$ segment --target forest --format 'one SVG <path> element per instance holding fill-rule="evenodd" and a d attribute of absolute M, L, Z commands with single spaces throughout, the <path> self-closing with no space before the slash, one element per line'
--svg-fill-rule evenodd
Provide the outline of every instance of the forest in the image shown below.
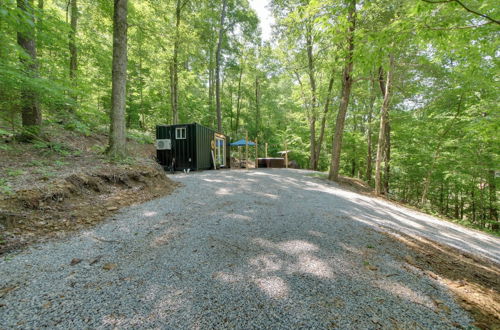
<path fill-rule="evenodd" d="M 248 0 L 113 0 L 1 0 L 0 5 L 0 135 L 12 134 L 25 143 L 50 143 L 50 127 L 87 134 L 97 131 L 109 132 L 109 146 L 103 151 L 113 158 L 127 156 L 127 136 L 138 136 L 152 143 L 156 125 L 197 122 L 229 135 L 234 141 L 243 137 L 269 143 L 269 154 L 276 154 L 287 143 L 291 158 L 302 168 L 328 172 L 328 179 L 335 181 L 344 176 L 362 179 L 372 186 L 376 194 L 482 230 L 499 233 L 497 186 L 499 177 L 500 118 L 499 103 L 500 7 L 495 0 L 337 0 L 271 0 L 267 5 L 274 19 L 271 38 L 263 38 L 258 16 Z"/>

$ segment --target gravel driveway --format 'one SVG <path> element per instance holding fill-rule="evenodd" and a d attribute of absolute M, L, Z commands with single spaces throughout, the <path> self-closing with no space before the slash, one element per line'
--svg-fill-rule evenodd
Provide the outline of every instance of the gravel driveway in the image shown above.
<path fill-rule="evenodd" d="M 272 329 L 324 329 L 329 328 L 352 329 L 406 328 L 447 329 L 469 325 L 472 321 L 456 303 L 445 288 L 436 281 L 401 260 L 408 253 L 403 247 L 377 231 L 389 227 L 412 234 L 417 233 L 453 246 L 500 261 L 499 240 L 383 201 L 347 191 L 307 175 L 305 170 L 208 171 L 172 177 L 185 185 L 171 195 L 123 210 L 104 224 L 65 240 L 34 246 L 21 253 L 8 255 L 0 261 L 0 288 L 9 288 L 0 293 L 0 328 L 128 328 L 205 329 L 211 328 Z M 449 308 L 437 308 L 436 300 Z"/>

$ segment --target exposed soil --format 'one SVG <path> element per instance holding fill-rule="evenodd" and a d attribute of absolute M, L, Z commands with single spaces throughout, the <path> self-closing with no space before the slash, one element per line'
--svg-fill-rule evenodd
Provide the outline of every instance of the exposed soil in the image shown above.
<path fill-rule="evenodd" d="M 484 258 L 469 254 L 422 237 L 414 237 L 400 233 L 386 235 L 403 243 L 414 251 L 415 255 L 404 258 L 406 262 L 420 269 L 430 276 L 441 281 L 455 294 L 457 302 L 466 310 L 470 312 L 475 321 L 475 326 L 482 329 L 500 329 L 500 266 Z"/>
<path fill-rule="evenodd" d="M 2 162 L 0 166 L 0 176 L 3 180 L 3 190 L 0 196 L 0 255 L 6 252 L 21 248 L 29 244 L 56 237 L 62 237 L 69 233 L 97 224 L 122 207 L 142 202 L 168 194 L 179 185 L 168 179 L 163 170 L 154 162 L 154 147 L 129 140 L 130 153 L 135 156 L 124 163 L 111 163 L 102 153 L 107 137 L 102 135 L 83 136 L 75 132 L 60 131 L 49 145 L 26 144 L 9 141 L 7 150 L 0 149 Z"/>
<path fill-rule="evenodd" d="M 369 184 L 362 180 L 361 179 L 342 176 L 339 177 L 339 182 L 342 187 L 352 191 L 357 191 L 355 192 L 371 195 L 373 195 L 373 188 L 371 188 Z"/>

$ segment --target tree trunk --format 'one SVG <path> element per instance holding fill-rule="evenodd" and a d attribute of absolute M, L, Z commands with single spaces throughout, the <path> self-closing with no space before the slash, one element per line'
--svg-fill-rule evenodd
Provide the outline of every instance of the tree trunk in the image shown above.
<path fill-rule="evenodd" d="M 125 118 L 126 96 L 127 64 L 127 0 L 114 0 L 113 29 L 113 50 L 112 73 L 112 107 L 110 115 L 110 130 L 108 154 L 113 157 L 120 158 L 126 156 L 126 137 Z"/>
<path fill-rule="evenodd" d="M 179 121 L 178 112 L 178 52 L 180 40 L 180 28 L 181 14 L 182 8 L 186 2 L 181 4 L 181 0 L 176 0 L 175 19 L 175 31 L 173 53 L 172 62 L 170 66 L 171 88 L 170 98 L 171 100 L 172 118 L 172 122 L 175 126 Z"/>
<path fill-rule="evenodd" d="M 329 180 L 338 181 L 340 165 L 340 159 L 343 134 L 346 114 L 348 106 L 353 82 L 351 76 L 353 68 L 354 37 L 356 18 L 356 0 L 351 0 L 349 3 L 349 8 L 348 19 L 349 25 L 347 38 L 348 50 L 345 60 L 345 65 L 342 76 L 342 88 L 340 105 L 336 121 L 335 133 L 333 139 L 331 165 L 329 175 Z"/>
<path fill-rule="evenodd" d="M 472 219 L 472 223 L 475 223 L 476 221 L 476 205 L 475 201 L 474 186 L 474 181 L 471 190 L 471 203 Z"/>
<path fill-rule="evenodd" d="M 386 128 L 385 132 L 386 138 L 386 145 L 385 143 L 386 148 L 384 160 L 385 160 L 384 177 L 384 192 L 387 197 L 389 194 L 390 172 L 391 147 L 391 141 L 390 137 L 391 127 L 389 118 L 388 116 L 388 120 L 386 124 Z"/>
<path fill-rule="evenodd" d="M 38 0 L 38 6 L 39 18 L 38 16 L 36 21 L 37 29 L 37 36 L 38 36 L 43 33 L 43 21 L 42 19 L 44 7 L 44 0 Z M 38 56 L 42 58 L 42 52 L 43 44 L 41 38 L 37 38 L 37 48 Z"/>
<path fill-rule="evenodd" d="M 295 75 L 300 87 L 301 95 L 303 101 L 303 105 L 306 112 L 310 132 L 309 136 L 310 144 L 310 169 L 312 169 L 314 161 L 313 157 L 315 157 L 316 132 L 316 119 L 313 113 L 312 107 L 308 103 L 308 99 L 305 94 L 304 89 L 305 89 L 299 74 L 298 71 L 294 71 Z"/>
<path fill-rule="evenodd" d="M 315 160 L 316 154 L 315 156 L 316 146 L 315 148 L 316 142 L 316 118 L 311 113 L 311 117 L 309 119 L 310 141 L 310 163 L 309 165 L 310 169 L 315 170 L 316 164 L 315 165 Z"/>
<path fill-rule="evenodd" d="M 236 115 L 235 132 L 235 136 L 239 135 L 238 134 L 239 127 L 239 123 L 241 104 L 241 85 L 243 70 L 243 66 L 241 66 L 240 71 L 238 83 L 237 100 L 237 110 Z"/>
<path fill-rule="evenodd" d="M 213 114 L 215 113 L 214 104 L 215 93 L 214 82 L 214 70 L 213 55 L 213 51 L 212 47 L 210 47 L 209 52 L 208 74 L 208 84 L 209 82 L 208 91 L 209 112 L 213 122 L 215 124 L 216 120 L 214 119 Z"/>
<path fill-rule="evenodd" d="M 77 96 L 75 92 L 77 85 L 77 55 L 76 38 L 78 18 L 78 11 L 77 0 L 70 0 L 71 13 L 70 18 L 70 22 L 71 28 L 69 34 L 69 51 L 70 55 L 69 68 L 69 75 L 71 83 L 73 90 L 70 95 L 73 100 L 74 104 L 71 104 L 68 108 L 68 110 L 72 115 L 75 111 L 75 107 L 77 100 Z"/>
<path fill-rule="evenodd" d="M 224 24 L 227 4 L 227 0 L 223 0 L 222 9 L 220 19 L 220 24 L 219 28 L 218 41 L 216 55 L 216 72 L 215 76 L 216 82 L 216 104 L 217 124 L 218 132 L 221 133 L 223 132 L 222 127 L 222 117 L 221 106 L 220 75 L 221 59 L 222 41 L 224 30 Z"/>
<path fill-rule="evenodd" d="M 233 100 L 233 96 L 234 90 L 233 92 L 233 87 L 232 84 L 230 88 L 229 89 L 230 98 L 229 96 L 230 104 L 229 108 L 230 112 L 230 123 L 229 128 L 230 126 L 230 131 L 231 133 L 234 132 L 233 125 L 234 112 L 233 110 L 234 104 Z"/>
<path fill-rule="evenodd" d="M 379 134 L 379 138 L 377 148 L 377 153 L 375 171 L 375 194 L 379 196 L 382 192 L 383 185 L 382 178 L 382 163 L 384 160 L 387 149 L 387 132 L 389 119 L 388 115 L 390 102 L 392 82 L 393 72 L 394 59 L 392 55 L 390 55 L 390 64 L 385 83 L 385 87 L 383 81 L 383 72 L 381 68 L 380 80 L 381 88 L 384 97 L 381 112 L 380 129 Z"/>
<path fill-rule="evenodd" d="M 28 24 L 24 24 L 17 33 L 17 43 L 27 54 L 29 58 L 23 57 L 20 58 L 21 67 L 23 68 L 25 75 L 33 79 L 38 77 L 38 67 L 36 47 L 35 36 L 35 29 L 34 25 Z M 21 90 L 22 126 L 26 128 L 30 131 L 29 134 L 38 134 L 38 130 L 37 126 L 41 125 L 42 121 L 42 116 L 39 101 L 38 93 L 31 87 L 24 85 Z M 17 0 L 17 7 L 28 17 L 34 21 L 34 15 L 33 0 Z"/>
<path fill-rule="evenodd" d="M 316 110 L 317 106 L 316 83 L 314 71 L 313 44 L 311 26 L 310 24 L 306 24 L 306 45 L 308 64 L 308 74 L 310 83 L 311 99 L 311 112 L 309 120 L 310 128 L 310 168 L 313 170 L 317 170 L 317 160 L 318 158 L 316 152 Z"/>
<path fill-rule="evenodd" d="M 490 170 L 488 171 L 489 181 L 489 214 L 490 220 L 494 221 L 495 223 L 493 225 L 492 229 L 497 230 L 499 229 L 500 225 L 498 221 L 497 201 L 496 192 L 495 172 L 494 170 Z"/>
<path fill-rule="evenodd" d="M 371 85 L 370 98 L 369 103 L 367 123 L 367 150 L 366 163 L 367 161 L 366 168 L 365 179 L 368 184 L 370 184 L 372 180 L 372 129 L 373 111 L 374 103 L 376 98 L 375 91 L 375 86 L 374 79 L 371 79 Z"/>
<path fill-rule="evenodd" d="M 439 206 L 439 210 L 440 214 L 444 215 L 444 186 L 443 182 L 441 182 L 440 189 Z"/>
<path fill-rule="evenodd" d="M 143 35 L 141 31 L 138 45 L 139 49 L 139 68 L 138 72 L 140 104 L 139 115 L 139 126 L 143 131 L 145 127 L 145 121 L 146 115 L 144 112 L 144 97 L 143 92 L 144 88 L 143 67 L 143 47 L 142 49 L 143 43 Z"/>
<path fill-rule="evenodd" d="M 77 72 L 77 56 L 76 37 L 78 18 L 78 13 L 77 0 L 71 0 L 71 30 L 69 36 L 69 45 L 70 59 L 69 72 L 70 78 L 73 82 L 76 78 Z"/>
<path fill-rule="evenodd" d="M 327 116 L 331 99 L 332 89 L 333 91 L 334 76 L 334 72 L 333 70 L 329 83 L 327 95 L 325 102 L 323 113 L 321 121 L 320 134 L 318 141 L 316 145 L 315 160 L 316 170 L 319 165 L 319 161 L 321 152 L 322 144 L 324 139 L 324 135 L 326 123 Z"/>
<path fill-rule="evenodd" d="M 260 78 L 256 77 L 255 82 L 255 88 L 256 116 L 256 138 L 260 137 L 259 136 L 260 130 L 260 88 L 259 79 Z"/>
<path fill-rule="evenodd" d="M 445 209 L 445 215 L 448 216 L 450 208 L 449 207 L 450 196 L 448 195 L 450 195 L 449 190 L 449 186 L 447 182 L 446 185 L 446 192 L 445 196 L 446 200 Z"/>
<path fill-rule="evenodd" d="M 464 212 L 465 200 L 464 196 L 461 191 L 460 194 L 460 219 L 463 220 L 464 218 Z"/>

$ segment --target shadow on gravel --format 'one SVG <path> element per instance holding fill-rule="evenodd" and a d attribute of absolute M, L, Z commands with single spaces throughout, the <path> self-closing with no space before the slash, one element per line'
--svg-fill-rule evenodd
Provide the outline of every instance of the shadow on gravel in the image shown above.
<path fill-rule="evenodd" d="M 498 250 L 498 242 L 483 235 L 474 237 L 459 228 L 432 223 L 415 212 L 403 213 L 390 204 L 324 184 L 310 177 L 285 177 L 269 171 L 244 172 L 239 176 L 229 171 L 214 178 L 206 174 L 199 175 L 198 191 L 213 191 L 218 197 L 211 208 L 203 201 L 192 201 L 189 207 L 206 208 L 205 218 L 195 223 L 205 231 L 195 242 L 180 238 L 176 252 L 195 262 L 170 264 L 159 258 L 158 264 L 165 263 L 164 279 L 153 278 L 148 282 L 145 296 L 153 307 L 147 315 L 109 317 L 103 322 L 109 326 L 160 324 L 188 328 L 283 328 L 288 326 L 311 328 L 389 328 L 393 329 L 424 328 L 459 328 L 468 326 L 469 322 L 456 303 L 435 280 L 439 276 L 446 282 L 459 283 L 466 282 L 465 288 L 479 288 L 474 293 L 490 294 L 483 301 L 488 307 L 467 298 L 468 290 L 454 291 L 459 298 L 466 299 L 478 327 L 493 328 L 498 324 L 498 268 L 492 263 L 480 262 L 465 255 L 459 258 L 456 250 L 439 246 L 432 250 L 428 242 L 418 241 L 407 235 L 400 235 L 398 240 L 371 229 L 387 226 L 404 228 L 416 234 L 438 235 L 447 244 L 460 247 L 465 245 L 489 255 Z M 152 247 L 167 249 L 172 232 L 166 231 L 151 238 Z M 301 210 L 299 205 L 287 205 L 281 194 L 293 192 L 293 201 L 301 200 L 308 204 L 308 210 Z M 255 191 L 255 183 L 264 177 L 270 190 Z M 294 218 L 285 212 L 288 207 L 296 211 Z M 269 208 L 265 218 L 258 210 L 263 208 Z M 406 246 L 413 247 L 414 253 L 408 252 Z M 325 207 L 325 198 L 331 203 Z"/>
<path fill-rule="evenodd" d="M 413 266 L 426 271 L 428 275 L 434 278 L 441 278 L 456 296 L 458 301 L 462 307 L 471 313 L 476 321 L 474 325 L 482 329 L 500 329 L 500 267 L 487 259 L 474 256 L 424 238 L 416 238 L 400 233 L 386 235 L 403 243 L 415 252 L 415 259 L 408 260 Z"/>

